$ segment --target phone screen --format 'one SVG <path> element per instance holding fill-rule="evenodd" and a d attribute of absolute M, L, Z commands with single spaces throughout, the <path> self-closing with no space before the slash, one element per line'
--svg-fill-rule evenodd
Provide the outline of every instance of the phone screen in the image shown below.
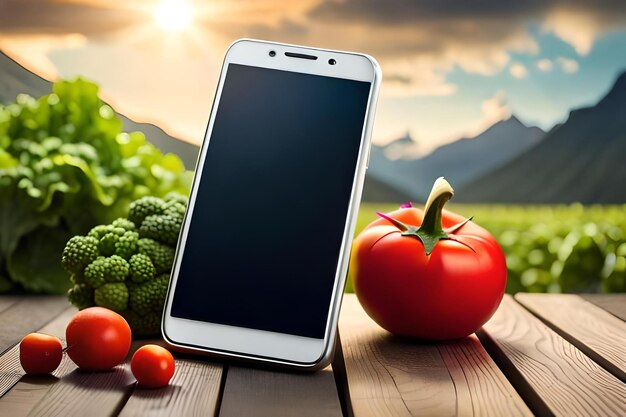
<path fill-rule="evenodd" d="M 229 63 L 207 150 L 197 192 L 180 266 L 171 312 L 174 317 L 321 339 L 324 335 L 356 168 L 371 83 Z"/>

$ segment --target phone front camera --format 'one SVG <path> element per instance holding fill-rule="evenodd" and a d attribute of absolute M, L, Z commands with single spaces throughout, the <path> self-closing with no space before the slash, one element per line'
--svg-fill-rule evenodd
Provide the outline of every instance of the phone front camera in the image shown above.
<path fill-rule="evenodd" d="M 272 57 L 274 57 L 276 54 L 277 53 L 273 50 L 269 52 L 269 56 Z"/>
<path fill-rule="evenodd" d="M 335 65 L 337 63 L 336 60 L 331 58 L 332 59 L 329 59 L 328 63 L 331 65 Z"/>

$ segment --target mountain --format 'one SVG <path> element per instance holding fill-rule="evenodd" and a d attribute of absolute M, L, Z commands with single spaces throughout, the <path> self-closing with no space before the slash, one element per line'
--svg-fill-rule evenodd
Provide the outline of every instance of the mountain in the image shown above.
<path fill-rule="evenodd" d="M 14 101 L 17 95 L 21 93 L 26 93 L 32 96 L 37 97 L 50 93 L 52 86 L 51 82 L 31 72 L 5 54 L 0 50 L 0 103 L 8 103 Z M 161 129 L 153 124 L 136 122 L 126 116 L 116 113 L 122 119 L 124 131 L 142 131 L 148 139 L 152 143 L 164 152 L 170 152 L 178 154 L 188 169 L 194 169 L 199 148 L 196 146 L 170 136 Z"/>
<path fill-rule="evenodd" d="M 366 175 L 361 200 L 369 202 L 396 202 L 399 204 L 411 200 L 409 195 L 398 190 L 389 185 L 374 178 L 369 175 Z"/>
<path fill-rule="evenodd" d="M 398 148 L 403 143 L 408 143 L 405 137 L 384 147 L 373 146 L 369 169 L 371 176 L 409 195 L 415 200 L 425 200 L 435 179 L 443 175 L 456 188 L 464 185 L 511 160 L 538 143 L 546 133 L 539 128 L 526 126 L 514 116 L 496 123 L 478 135 L 472 138 L 462 138 L 438 148 L 430 154 L 418 159 L 402 159 L 392 160 L 387 156 L 390 147 Z"/>
<path fill-rule="evenodd" d="M 594 106 L 578 109 L 571 112 L 566 122 L 552 129 L 541 142 L 505 165 L 473 181 L 458 191 L 457 201 L 477 202 L 528 203 L 622 203 L 626 201 L 626 71 L 618 78 L 608 93 Z"/>

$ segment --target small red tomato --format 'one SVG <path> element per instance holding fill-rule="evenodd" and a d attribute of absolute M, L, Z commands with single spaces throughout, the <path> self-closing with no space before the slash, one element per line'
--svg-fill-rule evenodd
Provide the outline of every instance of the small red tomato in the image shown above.
<path fill-rule="evenodd" d="M 131 330 L 125 319 L 114 311 L 100 307 L 91 307 L 78 312 L 72 319 L 66 328 L 67 352 L 71 360 L 81 369 L 97 371 L 109 370 L 124 361 L 129 351 L 131 343 Z"/>
<path fill-rule="evenodd" d="M 20 364 L 27 374 L 45 374 L 53 372 L 59 365 L 62 359 L 62 344 L 58 337 L 40 333 L 31 333 L 24 337 L 20 343 L 19 347 L 20 351 Z"/>
<path fill-rule="evenodd" d="M 137 380 L 139 386 L 147 388 L 160 388 L 168 385 L 174 373 L 175 369 L 174 359 L 171 353 L 166 349 L 157 345 L 144 345 L 136 351 L 131 360 L 131 369 L 133 374 Z"/>

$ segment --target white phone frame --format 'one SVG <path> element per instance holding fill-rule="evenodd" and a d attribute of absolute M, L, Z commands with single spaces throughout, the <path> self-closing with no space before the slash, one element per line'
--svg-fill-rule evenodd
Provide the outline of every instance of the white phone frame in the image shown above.
<path fill-rule="evenodd" d="M 331 360 L 333 355 L 338 317 L 347 273 L 352 237 L 354 233 L 363 184 L 369 156 L 374 115 L 381 78 L 381 71 L 376 61 L 370 56 L 349 52 L 336 51 L 247 39 L 241 39 L 230 45 L 225 56 L 206 132 L 198 160 L 187 212 L 178 241 L 175 260 L 168 291 L 161 328 L 164 339 L 173 349 L 193 353 L 207 354 L 225 358 L 245 359 L 286 366 L 293 368 L 313 370 L 325 367 Z M 172 303 L 190 224 L 203 167 L 228 67 L 231 63 L 339 78 L 370 82 L 371 86 L 348 210 L 326 327 L 324 339 L 311 338 L 172 317 L 171 312 Z M 317 56 L 316 60 L 288 57 L 284 52 L 289 52 Z M 337 62 L 334 66 L 329 63 L 332 58 Z M 276 52 L 272 57 L 270 51 Z"/>

